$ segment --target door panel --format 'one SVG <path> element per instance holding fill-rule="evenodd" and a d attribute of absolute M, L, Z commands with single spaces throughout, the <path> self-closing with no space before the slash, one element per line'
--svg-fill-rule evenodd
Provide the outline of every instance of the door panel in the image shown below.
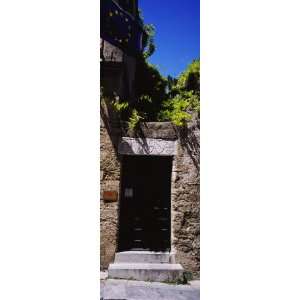
<path fill-rule="evenodd" d="M 120 212 L 119 235 L 119 241 L 118 245 L 119 251 L 132 250 L 146 250 L 161 251 L 170 250 L 170 202 L 172 157 L 142 156 L 124 156 L 122 164 L 122 175 Z"/>

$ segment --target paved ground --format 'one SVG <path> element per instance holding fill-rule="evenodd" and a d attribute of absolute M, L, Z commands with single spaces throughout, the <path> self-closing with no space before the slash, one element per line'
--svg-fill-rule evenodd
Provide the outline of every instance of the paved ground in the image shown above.
<path fill-rule="evenodd" d="M 128 280 L 106 279 L 102 278 L 100 288 L 101 300 L 200 300 L 200 286 L 199 281 L 194 281 L 187 285 L 177 285 L 153 282 L 134 281 Z"/>

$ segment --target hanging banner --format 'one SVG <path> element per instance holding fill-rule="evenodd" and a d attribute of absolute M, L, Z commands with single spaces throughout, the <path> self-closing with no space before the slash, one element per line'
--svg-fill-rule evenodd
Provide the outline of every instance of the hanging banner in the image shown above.
<path fill-rule="evenodd" d="M 147 37 L 144 31 L 140 18 L 134 18 L 131 14 L 127 12 L 116 3 L 112 0 L 102 0 L 101 3 L 101 38 L 107 41 L 113 45 L 121 49 L 126 53 L 130 55 L 136 55 L 143 51 L 145 42 Z"/>

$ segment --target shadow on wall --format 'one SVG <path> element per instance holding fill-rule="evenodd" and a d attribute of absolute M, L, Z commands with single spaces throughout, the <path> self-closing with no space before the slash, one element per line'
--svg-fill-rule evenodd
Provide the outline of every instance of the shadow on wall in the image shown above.
<path fill-rule="evenodd" d="M 124 130 L 117 114 L 111 106 L 110 101 L 108 98 L 104 97 L 103 96 L 100 102 L 100 111 L 101 123 L 103 122 L 102 128 L 105 128 L 113 146 L 116 157 L 119 159 L 118 148 L 119 140 L 122 135 Z"/>
<path fill-rule="evenodd" d="M 101 119 L 113 146 L 116 157 L 120 160 L 119 149 L 119 144 L 121 137 L 129 137 L 136 138 L 136 142 L 139 144 L 144 154 L 151 153 L 150 145 L 147 142 L 147 137 L 156 138 L 163 138 L 160 134 L 160 129 L 158 128 L 151 131 L 146 122 L 138 125 L 133 131 L 128 129 L 125 122 L 120 120 L 120 115 L 113 108 L 110 103 L 110 98 L 102 97 L 100 108 Z M 194 121 L 183 127 L 172 126 L 181 146 L 187 153 L 191 159 L 198 173 L 200 172 L 200 119 L 194 119 Z M 159 122 L 152 122 L 158 124 L 164 124 Z M 126 145 L 131 149 L 131 145 Z M 130 152 L 129 148 L 128 152 Z"/>
<path fill-rule="evenodd" d="M 124 121 L 121 121 L 120 115 L 113 109 L 108 98 L 104 98 L 101 100 L 100 109 L 100 115 L 104 126 L 107 131 L 107 133 L 111 140 L 116 156 L 119 157 L 119 151 L 118 153 L 119 144 L 121 137 L 131 136 L 136 138 L 136 142 L 140 144 L 141 147 L 144 151 L 146 153 L 150 152 L 149 145 L 147 144 L 146 137 L 139 123 L 134 130 L 130 134 L 128 131 L 128 127 Z M 128 148 L 131 148 L 131 145 L 127 144 Z M 144 126 L 147 127 L 147 123 L 144 123 Z M 130 152 L 130 149 L 127 150 Z"/>
<path fill-rule="evenodd" d="M 185 149 L 193 162 L 199 176 L 200 168 L 200 120 L 198 119 L 188 126 L 182 127 L 176 127 L 175 129 L 179 138 L 180 142 L 182 148 Z"/>

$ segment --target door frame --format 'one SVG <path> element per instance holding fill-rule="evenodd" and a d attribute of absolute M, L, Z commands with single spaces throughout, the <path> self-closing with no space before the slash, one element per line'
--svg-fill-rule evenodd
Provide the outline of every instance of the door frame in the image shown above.
<path fill-rule="evenodd" d="M 173 221 L 174 217 L 173 212 L 174 195 L 173 193 L 175 181 L 177 173 L 176 169 L 176 159 L 175 159 L 177 152 L 177 140 L 154 139 L 152 138 L 136 138 L 122 137 L 119 143 L 118 152 L 120 159 L 121 164 L 120 181 L 119 191 L 118 216 L 118 224 L 117 247 L 119 253 L 120 229 L 120 211 L 122 194 L 123 174 L 123 157 L 128 155 L 137 156 L 167 156 L 171 158 L 171 166 L 170 207 L 170 249 L 169 253 L 175 253 L 174 244 Z"/>

